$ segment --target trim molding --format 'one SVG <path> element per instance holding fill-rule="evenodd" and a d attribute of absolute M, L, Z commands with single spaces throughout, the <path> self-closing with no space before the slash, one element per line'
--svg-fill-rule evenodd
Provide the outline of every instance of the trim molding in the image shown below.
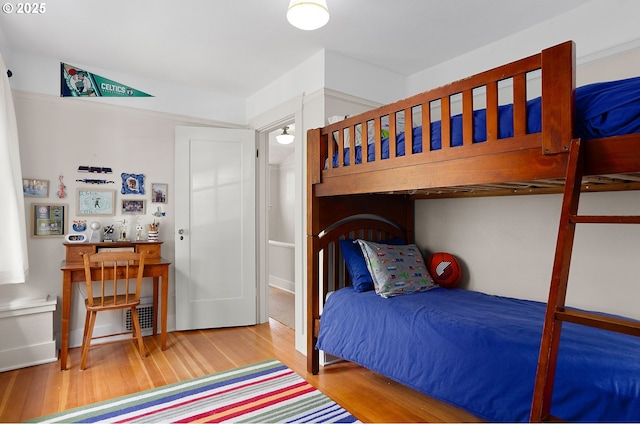
<path fill-rule="evenodd" d="M 239 129 L 248 129 L 247 125 L 239 125 L 220 121 L 203 119 L 184 115 L 171 114 L 166 112 L 161 112 L 145 109 L 136 108 L 128 106 L 116 105 L 96 102 L 90 99 L 74 98 L 72 99 L 44 94 L 28 92 L 20 90 L 12 89 L 13 97 L 19 99 L 29 101 L 52 104 L 59 108 L 75 109 L 80 108 L 84 109 L 93 108 L 96 110 L 123 111 L 143 117 L 155 119 L 171 120 L 179 122 L 211 127 Z"/>
<path fill-rule="evenodd" d="M 604 60 L 620 55 L 627 54 L 639 49 L 640 49 L 640 39 L 636 39 L 631 41 L 613 46 L 587 55 L 575 58 L 577 65 L 581 65 Z"/>

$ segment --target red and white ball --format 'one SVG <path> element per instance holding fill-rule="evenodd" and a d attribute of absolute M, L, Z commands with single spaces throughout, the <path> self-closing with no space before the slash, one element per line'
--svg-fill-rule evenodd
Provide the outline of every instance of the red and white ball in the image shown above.
<path fill-rule="evenodd" d="M 440 287 L 451 288 L 457 287 L 461 280 L 462 276 L 462 270 L 456 258 L 451 254 L 444 252 L 437 252 L 430 255 L 427 259 L 427 269 L 434 280 Z"/>

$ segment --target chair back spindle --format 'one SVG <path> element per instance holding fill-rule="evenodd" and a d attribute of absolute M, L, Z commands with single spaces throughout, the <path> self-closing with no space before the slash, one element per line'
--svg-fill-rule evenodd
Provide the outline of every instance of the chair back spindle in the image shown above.
<path fill-rule="evenodd" d="M 137 307 L 140 302 L 140 297 L 146 254 L 127 251 L 112 251 L 93 254 L 85 254 L 83 258 L 84 262 L 87 296 L 85 306 L 87 310 L 83 335 L 81 369 L 85 369 L 89 348 L 92 340 L 100 337 L 92 337 L 97 313 L 105 310 L 130 309 L 132 321 L 132 338 L 137 340 L 140 357 L 145 357 L 145 352 L 138 320 Z M 94 289 L 94 284 L 99 284 L 99 288 Z"/>

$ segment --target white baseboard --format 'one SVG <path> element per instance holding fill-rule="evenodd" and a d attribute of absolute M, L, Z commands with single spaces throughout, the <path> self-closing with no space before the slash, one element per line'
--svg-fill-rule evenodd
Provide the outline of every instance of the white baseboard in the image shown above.
<path fill-rule="evenodd" d="M 0 372 L 57 361 L 57 351 L 56 342 L 53 336 L 53 313 L 56 309 L 57 299 L 51 295 L 41 299 L 13 299 L 0 302 L 0 346 Z"/>
<path fill-rule="evenodd" d="M 293 281 L 289 281 L 270 274 L 268 279 L 269 285 L 280 289 L 288 292 L 295 293 L 295 284 Z"/>
<path fill-rule="evenodd" d="M 0 351 L 0 372 L 37 365 L 58 361 L 57 352 L 55 340 L 52 341 L 36 345 L 23 346 L 15 349 Z"/>

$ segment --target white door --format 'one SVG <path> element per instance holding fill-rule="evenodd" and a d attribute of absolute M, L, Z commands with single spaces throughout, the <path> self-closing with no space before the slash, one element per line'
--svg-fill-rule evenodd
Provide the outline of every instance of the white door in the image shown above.
<path fill-rule="evenodd" d="M 176 327 L 181 330 L 252 325 L 257 322 L 256 277 L 255 160 L 256 154 L 255 131 L 248 130 L 190 127 L 177 127 L 175 146 L 175 206 L 175 257 Z"/>

